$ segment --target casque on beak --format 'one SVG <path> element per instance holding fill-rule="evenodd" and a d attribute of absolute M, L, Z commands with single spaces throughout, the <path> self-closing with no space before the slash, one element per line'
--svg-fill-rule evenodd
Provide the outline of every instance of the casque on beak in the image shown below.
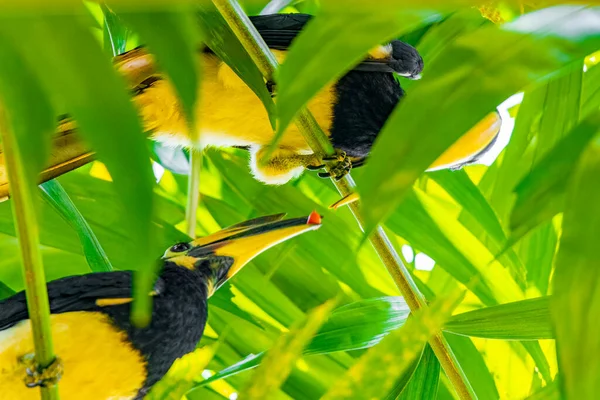
<path fill-rule="evenodd" d="M 211 257 L 232 260 L 228 263 L 222 263 L 223 267 L 217 266 L 217 268 L 226 268 L 225 272 L 216 274 L 217 278 L 213 291 L 232 277 L 244 266 L 255 257 L 270 248 L 289 239 L 306 232 L 318 229 L 321 225 L 321 216 L 314 211 L 308 216 L 283 220 L 286 214 L 280 214 L 265 216 L 249 220 L 229 227 L 210 235 L 196 239 L 188 243 L 187 250 L 180 252 L 174 252 L 173 247 L 166 252 L 163 258 L 178 262 L 180 264 L 185 264 L 187 259 L 192 264 L 199 260 Z"/>

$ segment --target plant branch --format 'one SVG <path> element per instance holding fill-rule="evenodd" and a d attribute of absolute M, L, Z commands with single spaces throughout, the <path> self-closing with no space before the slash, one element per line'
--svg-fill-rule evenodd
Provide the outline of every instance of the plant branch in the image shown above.
<path fill-rule="evenodd" d="M 45 275 L 41 257 L 38 230 L 36 219 L 34 185 L 27 181 L 24 164 L 15 135 L 8 123 L 6 115 L 0 106 L 0 135 L 3 144 L 6 167 L 12 200 L 13 211 L 23 264 L 23 274 L 25 286 L 27 304 L 32 330 L 36 362 L 43 368 L 48 367 L 55 359 L 51 334 L 50 311 Z M 42 400 L 55 400 L 59 399 L 57 385 L 41 387 Z"/>
<path fill-rule="evenodd" d="M 236 0 L 213 0 L 214 3 L 266 79 L 272 78 L 278 66 L 276 59 L 239 5 Z M 383 229 L 380 225 L 369 238 L 372 245 L 413 313 L 427 306 L 424 296 L 420 292 L 406 267 L 391 244 Z M 477 398 L 469 382 L 442 333 L 438 332 L 430 340 L 430 344 L 455 390 L 461 399 L 473 399 Z M 333 149 L 327 137 L 320 128 L 312 115 L 306 108 L 298 113 L 295 122 L 297 126 L 314 152 L 322 154 L 331 154 Z M 352 176 L 348 175 L 339 181 L 332 180 L 341 195 L 345 196 L 354 191 L 355 185 Z M 363 231 L 364 222 L 359 209 L 359 202 L 350 204 L 351 211 Z"/>
<path fill-rule="evenodd" d="M 199 204 L 200 194 L 200 177 L 202 161 L 202 154 L 201 150 L 196 150 L 192 147 L 190 151 L 190 173 L 188 177 L 188 191 L 186 209 L 186 214 L 187 234 L 192 238 L 196 237 L 195 236 L 197 221 L 197 209 Z"/>

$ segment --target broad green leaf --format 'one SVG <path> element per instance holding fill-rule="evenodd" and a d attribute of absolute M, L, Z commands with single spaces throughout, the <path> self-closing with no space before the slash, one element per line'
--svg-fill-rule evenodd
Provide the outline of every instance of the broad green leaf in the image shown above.
<path fill-rule="evenodd" d="M 410 312 L 409 308 L 401 297 L 385 297 L 362 300 L 337 308 L 305 349 L 305 354 L 320 354 L 337 351 L 362 349 L 370 347 L 377 343 L 391 331 L 398 328 L 404 324 Z"/>
<path fill-rule="evenodd" d="M 192 130 L 191 137 L 197 141 L 195 125 L 195 107 L 200 81 L 200 66 L 198 54 L 199 40 L 199 33 L 190 9 L 175 9 L 167 11 L 121 11 L 119 7 L 115 9 L 126 24 L 130 25 L 140 36 L 152 53 L 156 55 L 159 66 L 165 71 L 179 96 L 183 109 L 188 121 L 189 130 Z"/>
<path fill-rule="evenodd" d="M 444 326 L 444 330 L 454 333 L 469 336 L 508 340 L 525 340 L 548 339 L 554 338 L 551 322 L 548 296 L 535 299 L 531 299 L 484 308 L 456 315 L 450 318 Z"/>
<path fill-rule="evenodd" d="M 328 319 L 304 350 L 304 354 L 311 355 L 324 354 L 332 352 L 365 349 L 377 344 L 390 332 L 402 326 L 411 312 L 402 298 L 398 297 L 384 297 L 364 300 L 342 306 L 333 311 Z M 201 383 L 201 385 L 239 373 L 257 367 L 264 354 L 252 355 L 212 376 L 206 381 Z"/>
<path fill-rule="evenodd" d="M 111 271 L 113 268 L 100 243 L 89 225 L 74 204 L 60 183 L 55 180 L 50 180 L 40 185 L 42 197 L 77 233 L 90 268 L 94 272 Z"/>
<path fill-rule="evenodd" d="M 150 291 L 153 278 L 154 248 L 151 220 L 153 199 L 153 178 L 143 132 L 139 119 L 122 81 L 116 74 L 110 61 L 88 29 L 75 16 L 53 15 L 41 17 L 23 17 L 2 21 L 2 29 L 10 33 L 29 63 L 49 90 L 64 104 L 77 121 L 84 138 L 97 153 L 99 159 L 106 164 L 123 204 L 122 220 L 127 224 L 128 234 L 122 245 L 129 248 L 129 257 L 131 268 L 142 272 L 136 275 L 134 317 L 139 323 L 149 316 L 150 303 L 147 295 Z"/>
<path fill-rule="evenodd" d="M 276 120 L 275 104 L 266 86 L 263 76 L 224 19 L 218 12 L 212 3 L 206 2 L 201 2 L 198 6 L 197 18 L 203 32 L 203 38 L 207 46 L 241 78 L 259 98 L 263 104 L 272 126 L 275 130 Z"/>
<path fill-rule="evenodd" d="M 447 148 L 506 98 L 528 86 L 560 73 L 562 69 L 600 47 L 600 25 L 577 24 L 580 20 L 595 21 L 600 13 L 599 8 L 555 7 L 525 15 L 499 29 L 495 27 L 486 27 L 462 36 L 444 50 L 427 68 L 427 78 L 412 87 L 411 93 L 391 115 L 376 142 L 365 170 L 365 181 L 359 188 L 363 202 L 362 210 L 366 223 L 366 232 L 370 234 L 378 222 L 388 217 L 420 174 Z M 443 104 L 431 98 L 444 99 Z"/>
<path fill-rule="evenodd" d="M 279 123 L 276 136 L 273 140 L 272 146 L 276 145 L 299 110 L 324 87 L 329 83 L 340 77 L 365 57 L 370 49 L 418 27 L 441 18 L 440 13 L 429 11 L 397 11 L 380 8 L 378 4 L 373 4 L 372 11 L 357 18 L 355 14 L 341 13 L 324 13 L 311 20 L 293 43 L 285 60 L 278 71 L 278 109 Z M 353 40 L 346 39 L 351 33 Z"/>
<path fill-rule="evenodd" d="M 414 34 L 401 35 L 400 39 L 416 47 L 423 59 L 425 67 L 425 73 L 430 62 L 437 57 L 444 48 L 454 42 L 458 37 L 476 29 L 487 22 L 481 15 L 480 11 L 473 8 L 466 8 L 452 13 L 443 19 L 435 22 L 431 25 L 422 27 L 421 30 L 427 29 L 419 41 L 415 42 L 411 40 Z M 408 94 L 412 91 L 411 87 L 419 82 L 415 80 L 409 80 L 398 77 L 402 87 Z"/>
<path fill-rule="evenodd" d="M 511 228 L 513 232 L 509 243 L 513 243 L 533 228 L 538 225 L 549 220 L 563 209 L 564 203 L 564 193 L 581 154 L 589 142 L 600 129 L 600 112 L 594 112 L 587 117 L 566 136 L 562 139 L 536 164 L 534 168 L 519 184 L 515 189 L 517 199 L 511 215 Z"/>
<path fill-rule="evenodd" d="M 597 355 L 600 351 L 600 320 L 596 317 L 600 311 L 600 267 L 597 255 L 597 239 L 600 234 L 600 214 L 597 207 L 600 201 L 600 186 L 596 184 L 600 171 L 600 139 L 597 135 L 590 143 L 582 155 L 567 189 L 560 246 L 556 261 L 556 268 L 553 280 L 554 295 L 551 303 L 552 317 L 556 334 L 558 358 L 561 369 L 561 387 L 564 397 L 575 399 L 594 398 L 598 392 L 598 376 L 600 376 L 600 363 Z"/>
<path fill-rule="evenodd" d="M 427 343 L 418 365 L 408 385 L 402 392 L 398 400 L 421 400 L 436 399 L 438 388 L 441 368 L 439 362 L 428 343 Z"/>
<path fill-rule="evenodd" d="M 247 399 L 261 399 L 270 398 L 273 392 L 279 388 L 289 375 L 294 364 L 301 356 L 303 349 L 327 318 L 335 304 L 335 300 L 331 300 L 309 313 L 305 322 L 280 338 L 270 350 L 266 354 L 261 364 L 254 373 L 251 384 L 243 391 L 242 398 Z"/>
<path fill-rule="evenodd" d="M 331 352 L 364 349 L 376 345 L 390 332 L 403 326 L 410 311 L 401 297 L 384 297 L 363 300 L 343 306 L 333 311 L 329 319 L 323 326 L 304 350 L 304 354 L 325 354 Z M 547 297 L 537 299 L 525 300 L 482 309 L 452 316 L 444 325 L 444 330 L 460 335 L 481 337 L 491 339 L 514 340 L 531 340 L 553 338 L 548 306 L 549 302 Z M 204 384 L 236 374 L 257 367 L 263 354 L 251 356 L 209 378 Z"/>
<path fill-rule="evenodd" d="M 369 349 L 348 371 L 345 376 L 332 385 L 322 400 L 366 398 L 370 399 L 380 398 L 392 388 L 396 380 L 421 352 L 427 340 L 438 330 L 457 304 L 461 301 L 463 297 L 455 295 L 444 299 L 440 298 L 428 308 L 422 310 L 413 315 L 403 327 L 390 333 L 377 345 Z"/>
<path fill-rule="evenodd" d="M 150 400 L 181 400 L 184 395 L 192 388 L 194 379 L 202 375 L 203 371 L 214 356 L 218 346 L 218 343 L 212 346 L 199 348 L 185 355 L 174 362 L 165 376 L 157 383 L 152 388 L 146 397 Z"/>
<path fill-rule="evenodd" d="M 3 61 L 0 66 L 0 111 L 4 120 L 12 127 L 16 140 L 13 151 L 21 153 L 24 161 L 23 165 L 25 177 L 30 184 L 36 183 L 38 174 L 42 170 L 49 155 L 50 135 L 54 128 L 54 112 L 47 96 L 34 72 L 18 52 L 14 43 L 0 31 L 0 57 Z M 2 152 L 2 167 L 0 174 L 6 177 L 6 168 Z"/>

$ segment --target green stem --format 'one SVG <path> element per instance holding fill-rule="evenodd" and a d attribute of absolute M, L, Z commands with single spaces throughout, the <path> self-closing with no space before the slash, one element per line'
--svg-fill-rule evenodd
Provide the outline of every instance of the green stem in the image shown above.
<path fill-rule="evenodd" d="M 186 210 L 187 233 L 191 238 L 195 238 L 195 232 L 197 221 L 197 209 L 199 204 L 200 192 L 200 176 L 202 161 L 202 154 L 200 150 L 194 150 L 193 147 L 190 151 L 190 167 L 191 169 L 188 180 L 188 192 Z"/>
<path fill-rule="evenodd" d="M 212 0 L 266 79 L 271 79 L 278 66 L 275 58 L 239 5 L 236 0 Z M 371 243 L 413 313 L 427 306 L 424 296 L 420 292 L 406 267 L 393 247 L 382 227 L 378 227 L 374 233 L 369 237 Z M 473 399 L 477 398 L 467 378 L 442 333 L 438 332 L 430 340 L 430 344 L 460 399 Z M 333 151 L 330 142 L 308 110 L 304 109 L 299 112 L 295 122 L 297 126 L 314 152 L 322 154 L 329 154 Z M 333 181 L 341 195 L 345 196 L 355 191 L 355 185 L 352 176 L 348 175 L 339 181 Z M 355 202 L 349 206 L 361 229 L 363 229 L 364 222 L 360 212 L 359 202 Z"/>
<path fill-rule="evenodd" d="M 0 135 L 3 143 L 5 160 L 12 202 L 13 211 L 23 264 L 23 272 L 29 318 L 31 322 L 36 360 L 41 368 L 48 367 L 55 359 L 51 334 L 50 311 L 45 275 L 41 257 L 35 206 L 35 185 L 28 183 L 24 168 L 24 163 L 15 136 L 7 121 L 5 114 L 0 111 Z M 54 400 L 59 398 L 57 385 L 49 387 L 41 387 L 42 399 Z"/>

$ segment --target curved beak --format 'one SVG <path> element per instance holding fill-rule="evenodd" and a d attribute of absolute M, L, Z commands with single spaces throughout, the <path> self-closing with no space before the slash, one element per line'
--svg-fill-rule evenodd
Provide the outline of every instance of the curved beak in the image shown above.
<path fill-rule="evenodd" d="M 229 257 L 233 259 L 233 263 L 217 284 L 215 289 L 237 273 L 245 265 L 254 258 L 266 250 L 287 240 L 306 232 L 318 229 L 321 225 L 321 216 L 314 211 L 308 216 L 283 220 L 285 214 L 279 214 L 260 217 L 237 224 L 205 237 L 199 238 L 191 242 L 192 247 L 186 255 L 194 257 L 209 253 L 218 256 Z"/>
<path fill-rule="evenodd" d="M 499 112 L 492 112 L 472 128 L 460 138 L 439 157 L 434 162 L 426 171 L 434 171 L 443 169 L 460 167 L 472 161 L 479 159 L 480 156 L 489 150 L 500 131 L 502 122 Z M 333 209 L 337 209 L 355 202 L 359 200 L 359 193 L 350 193 L 334 203 L 328 208 Z M 366 160 L 359 160 L 357 165 L 363 165 Z"/>
<path fill-rule="evenodd" d="M 461 137 L 450 147 L 429 167 L 427 171 L 433 171 L 448 168 L 459 167 L 464 164 L 468 164 L 470 161 L 478 159 L 481 154 L 485 152 L 497 136 L 499 134 L 502 123 L 499 113 L 493 112 L 489 114 Z"/>

